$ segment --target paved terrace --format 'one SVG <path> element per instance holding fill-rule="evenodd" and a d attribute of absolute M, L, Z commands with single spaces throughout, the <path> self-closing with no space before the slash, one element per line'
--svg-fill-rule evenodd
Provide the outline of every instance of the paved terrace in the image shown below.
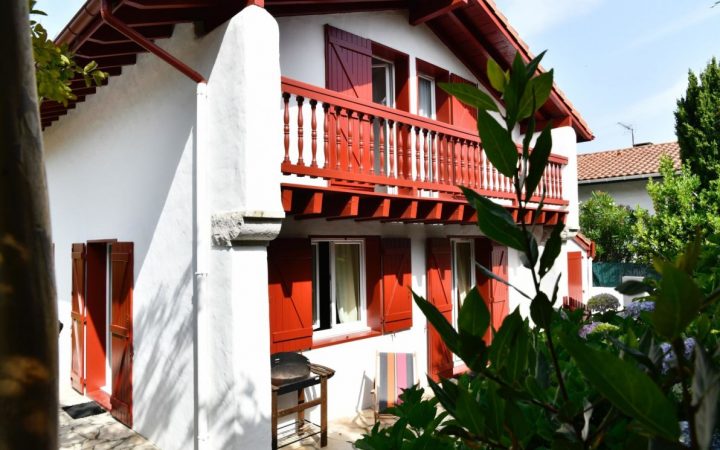
<path fill-rule="evenodd" d="M 59 445 L 61 450 L 103 450 L 107 449 L 122 450 L 126 449 L 149 450 L 161 450 L 152 443 L 137 433 L 118 422 L 108 412 L 79 419 L 73 419 L 60 408 L 59 415 Z M 333 450 L 349 450 L 353 448 L 351 443 L 360 438 L 363 433 L 371 428 L 373 423 L 373 415 L 371 411 L 367 411 L 353 419 L 343 419 L 329 422 L 328 446 L 324 449 Z M 60 397 L 60 407 L 69 406 L 91 401 L 70 388 L 61 388 Z M 291 449 L 320 449 L 319 438 L 316 436 L 284 448 Z"/>

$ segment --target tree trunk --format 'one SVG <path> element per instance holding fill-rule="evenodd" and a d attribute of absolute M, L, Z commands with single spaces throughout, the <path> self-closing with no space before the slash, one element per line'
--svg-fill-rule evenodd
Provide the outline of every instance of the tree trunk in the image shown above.
<path fill-rule="evenodd" d="M 47 189 L 33 63 L 31 49 L 27 0 L 0 1 L 0 30 L 3 30 L 0 49 L 3 60 L 0 64 L 0 394 L 0 449 L 57 449 L 58 394 L 57 389 L 57 350 L 58 328 Z"/>

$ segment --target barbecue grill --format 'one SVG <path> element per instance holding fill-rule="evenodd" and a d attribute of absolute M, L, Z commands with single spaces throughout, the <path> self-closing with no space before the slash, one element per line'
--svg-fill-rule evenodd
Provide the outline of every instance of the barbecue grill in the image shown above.
<path fill-rule="evenodd" d="M 310 363 L 306 357 L 297 353 L 284 352 L 271 355 L 272 403 L 272 446 L 273 450 L 319 434 L 321 447 L 325 447 L 327 443 L 327 380 L 333 376 L 336 371 L 320 365 Z M 277 396 L 294 392 L 297 394 L 297 406 L 289 407 L 278 411 L 277 402 Z M 321 422 L 319 426 L 305 418 L 305 410 L 315 406 L 321 406 Z M 305 400 L 304 389 L 318 384 L 321 386 L 319 397 L 309 401 Z M 278 419 L 291 414 L 296 414 L 296 420 L 279 428 L 277 425 Z"/>

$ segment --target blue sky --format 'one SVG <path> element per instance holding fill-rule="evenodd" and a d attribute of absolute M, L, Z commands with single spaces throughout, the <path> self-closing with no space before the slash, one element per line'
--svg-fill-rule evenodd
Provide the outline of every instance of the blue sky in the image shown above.
<path fill-rule="evenodd" d="M 635 130 L 635 141 L 661 143 L 675 140 L 673 111 L 677 100 L 686 90 L 688 69 L 698 73 L 714 55 L 720 57 L 720 6 L 711 9 L 714 0 L 543 0 L 496 0 L 500 8 L 534 53 L 548 49 L 543 64 L 545 68 L 555 68 L 556 82 L 589 124 L 596 137 L 594 141 L 579 145 L 579 153 L 629 147 L 631 143 L 630 133 L 616 123 L 621 122 L 632 125 Z M 54 37 L 83 4 L 84 0 L 39 0 L 36 7 L 49 13 L 41 21 Z"/>

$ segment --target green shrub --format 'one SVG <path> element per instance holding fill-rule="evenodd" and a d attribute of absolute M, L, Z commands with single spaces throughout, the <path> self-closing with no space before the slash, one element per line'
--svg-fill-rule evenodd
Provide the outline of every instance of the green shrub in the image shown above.
<path fill-rule="evenodd" d="M 608 293 L 603 293 L 594 296 L 589 299 L 587 305 L 590 310 L 594 312 L 605 312 L 611 310 L 616 310 L 620 307 L 620 303 L 618 299 L 613 295 Z"/>

